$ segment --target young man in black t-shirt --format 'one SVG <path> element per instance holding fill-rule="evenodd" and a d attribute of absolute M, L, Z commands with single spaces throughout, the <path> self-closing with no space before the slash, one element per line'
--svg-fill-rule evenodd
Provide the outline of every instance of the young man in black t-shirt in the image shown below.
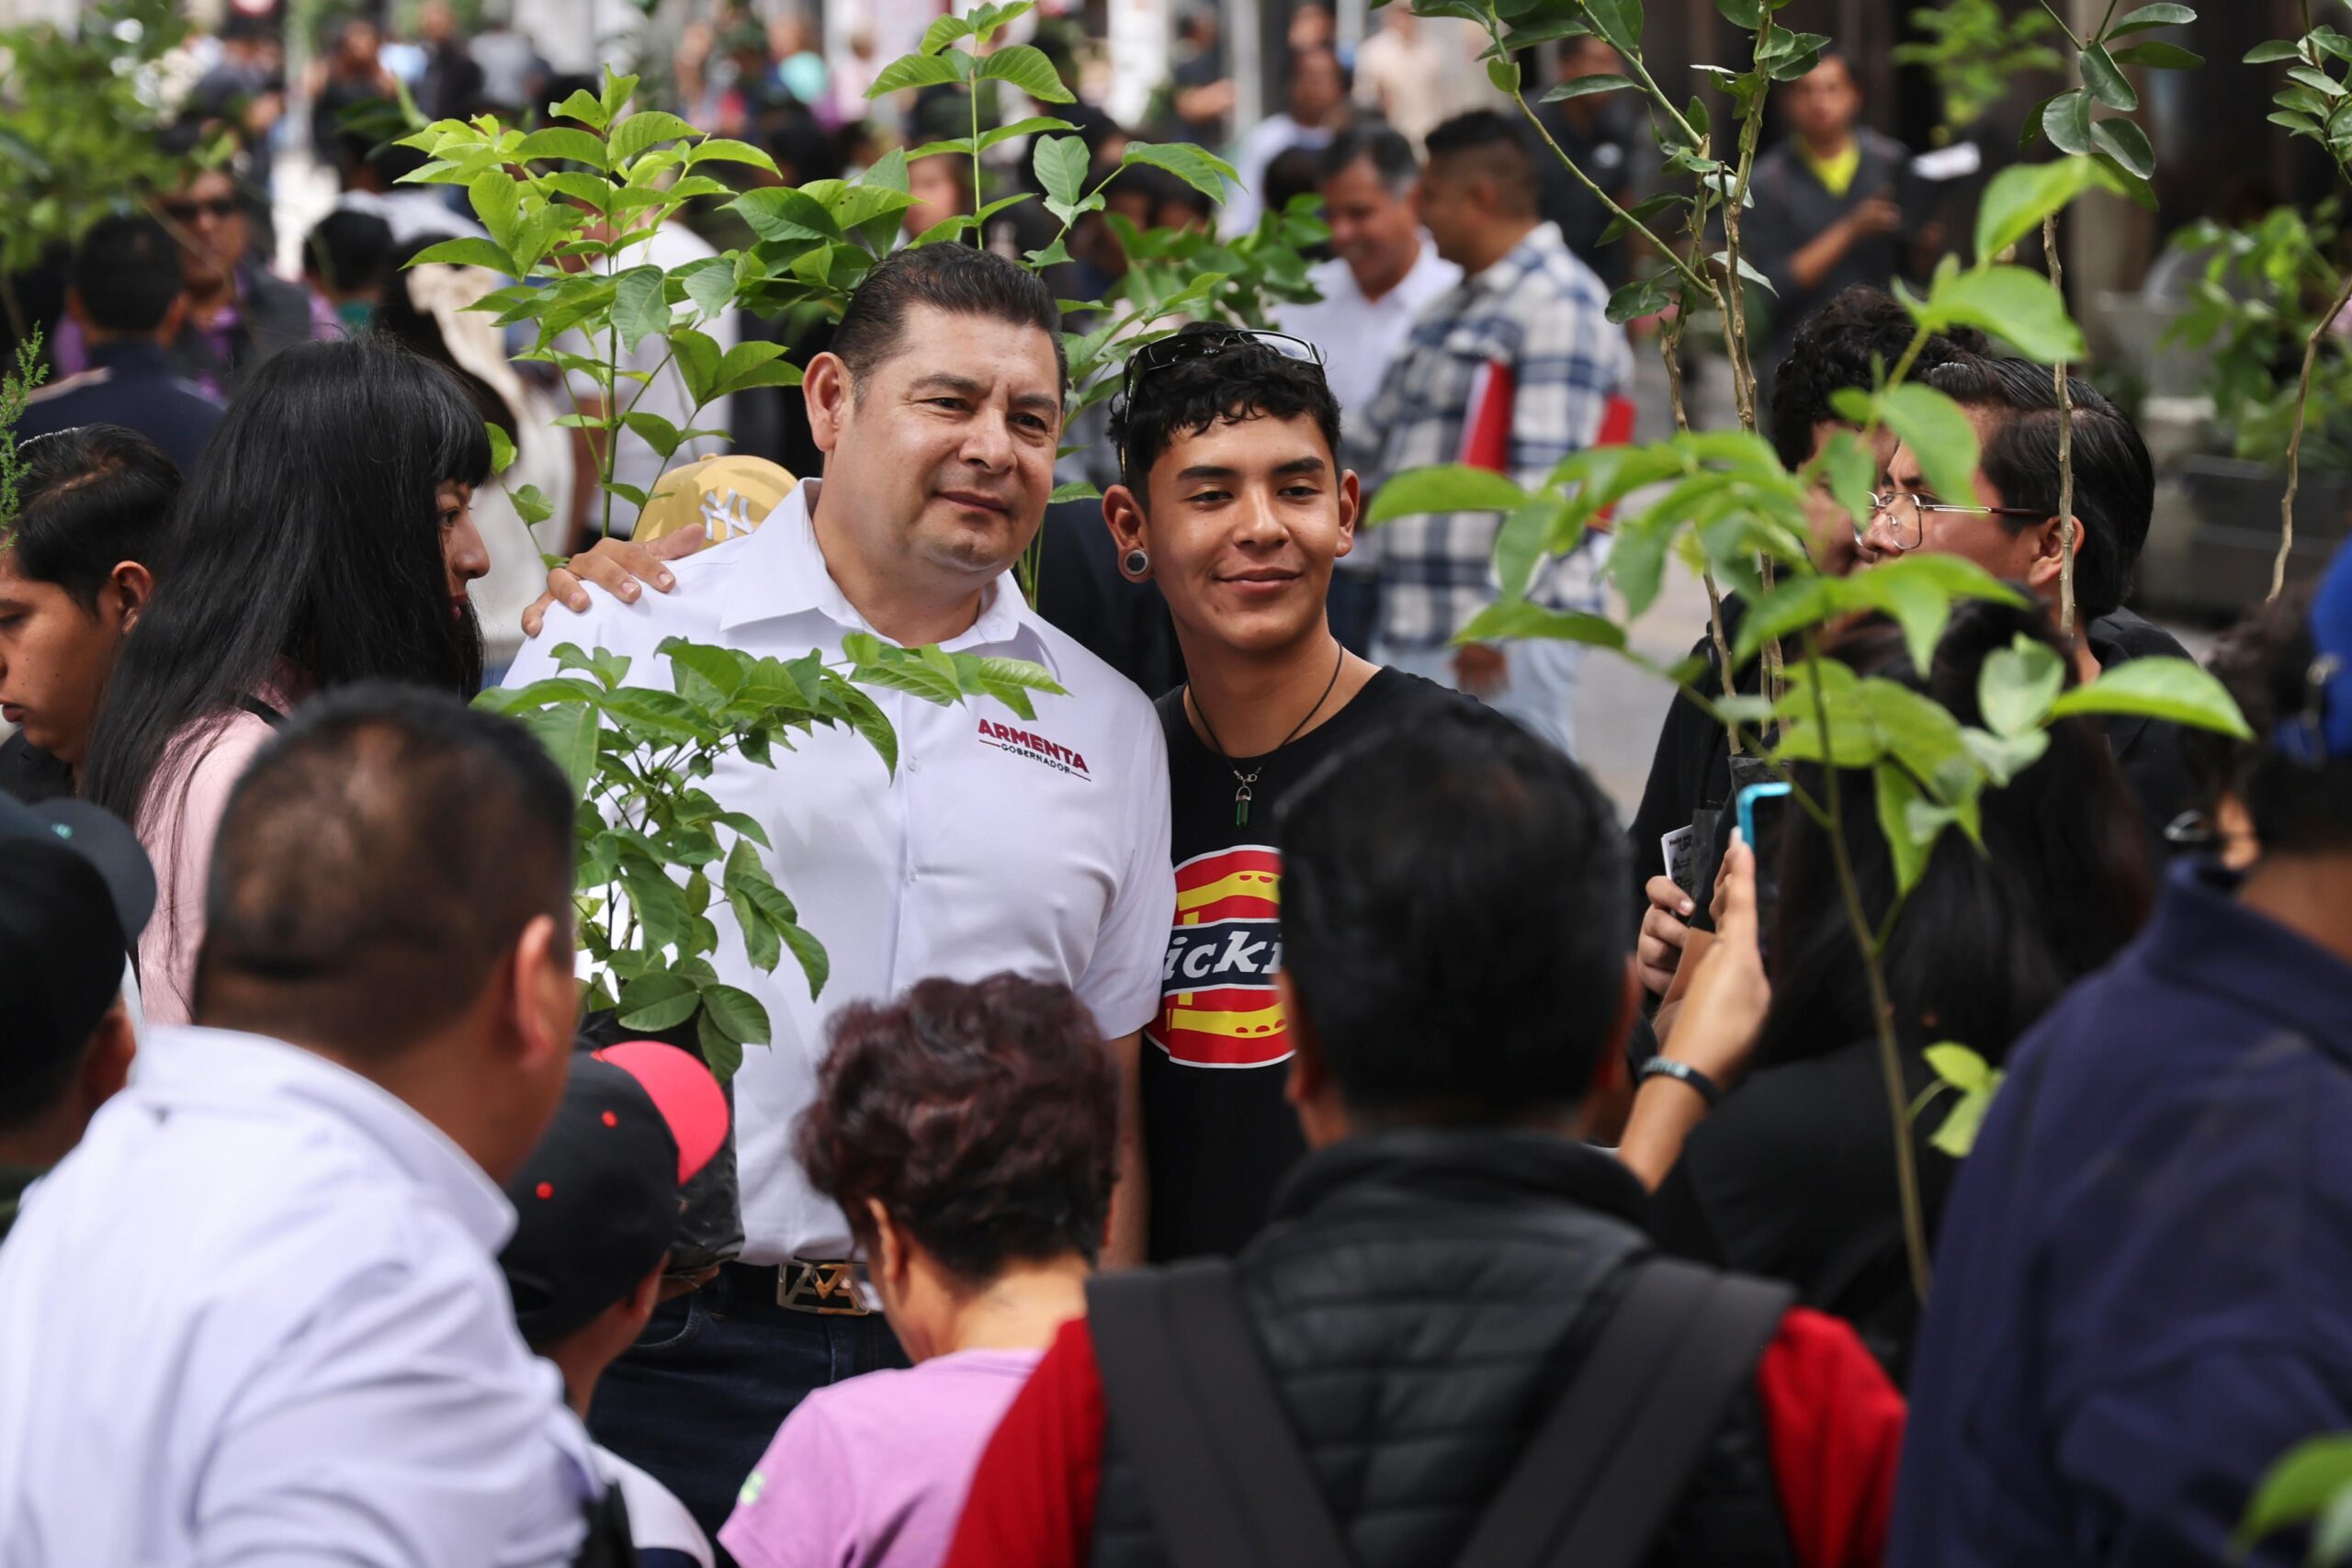
<path fill-rule="evenodd" d="M 1102 502 L 1126 577 L 1157 581 L 1169 605 L 1190 682 L 1159 701 L 1169 752 L 1178 897 L 1159 1019 L 1146 1026 L 1141 1080 L 1148 1188 L 1120 1201 L 1148 1201 L 1153 1259 L 1233 1251 L 1261 1225 L 1274 1188 L 1306 1147 L 1283 1093 L 1291 1051 L 1273 979 L 1282 964 L 1272 817 L 1286 796 L 1326 758 L 1365 732 L 1461 698 L 1429 681 L 1373 664 L 1343 649 L 1327 624 L 1326 600 L 1334 560 L 1351 550 L 1360 502 L 1357 477 L 1339 465 L 1340 413 L 1311 344 L 1280 334 L 1204 325 L 1147 346 L 1135 356 L 1112 423 L 1124 479 Z"/>

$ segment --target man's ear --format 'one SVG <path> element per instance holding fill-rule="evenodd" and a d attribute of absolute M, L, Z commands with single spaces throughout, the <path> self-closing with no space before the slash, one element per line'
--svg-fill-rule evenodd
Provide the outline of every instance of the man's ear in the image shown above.
<path fill-rule="evenodd" d="M 2065 528 L 2063 518 L 2052 516 L 2035 525 L 2035 550 L 2024 574 L 2028 586 L 2039 594 L 2054 599 L 2058 592 L 2064 567 Z M 2086 533 L 2078 516 L 2075 521 L 2075 556 L 2079 566 Z"/>
<path fill-rule="evenodd" d="M 875 1279 L 889 1280 L 894 1289 L 902 1285 L 910 1267 L 910 1257 L 907 1237 L 879 1199 L 868 1196 L 865 1200 L 868 1224 L 872 1227 L 873 1242 L 867 1252 L 868 1271 Z"/>
<path fill-rule="evenodd" d="M 117 562 L 108 574 L 107 588 L 122 630 L 129 631 L 153 593 L 153 575 L 145 564 L 131 560 Z"/>
<path fill-rule="evenodd" d="M 512 950 L 511 991 L 506 1003 L 518 1065 L 539 1069 L 548 1066 L 551 1058 L 569 1058 L 578 1022 L 578 991 L 575 960 L 569 931 L 552 916 L 540 914 L 527 923 Z"/>
<path fill-rule="evenodd" d="M 1334 557 L 1345 557 L 1352 551 L 1363 510 L 1363 499 L 1359 476 L 1352 470 L 1342 470 L 1339 489 L 1340 516 L 1340 542 Z"/>
<path fill-rule="evenodd" d="M 85 1055 L 77 1079 L 84 1104 L 91 1113 L 125 1088 L 137 1053 L 136 1036 L 123 1001 L 119 998 L 101 1020 Z"/>
<path fill-rule="evenodd" d="M 815 445 L 824 453 L 831 456 L 850 416 L 854 392 L 849 367 L 838 355 L 827 351 L 810 358 L 802 382 L 804 402 Z"/>
<path fill-rule="evenodd" d="M 1130 551 L 1139 548 L 1150 552 L 1149 523 L 1141 500 L 1125 484 L 1114 484 L 1104 493 L 1102 503 L 1104 520 L 1113 538 L 1115 551 L 1122 560 Z"/>
<path fill-rule="evenodd" d="M 662 1287 L 670 1257 L 665 1253 L 662 1261 L 635 1285 L 620 1305 L 635 1326 L 641 1330 L 660 1303 Z"/>

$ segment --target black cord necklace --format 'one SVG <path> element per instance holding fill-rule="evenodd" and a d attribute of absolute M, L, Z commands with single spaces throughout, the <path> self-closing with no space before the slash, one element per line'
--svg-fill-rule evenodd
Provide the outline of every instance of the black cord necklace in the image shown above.
<path fill-rule="evenodd" d="M 1340 647 L 1329 681 L 1315 704 L 1276 747 L 1261 758 L 1258 768 L 1246 773 L 1235 766 L 1216 735 L 1210 720 L 1187 682 L 1186 695 L 1217 756 L 1227 764 L 1237 780 L 1235 826 L 1248 826 L 1254 786 L 1267 761 L 1298 736 L 1330 696 L 1344 663 L 1345 646 Z"/>

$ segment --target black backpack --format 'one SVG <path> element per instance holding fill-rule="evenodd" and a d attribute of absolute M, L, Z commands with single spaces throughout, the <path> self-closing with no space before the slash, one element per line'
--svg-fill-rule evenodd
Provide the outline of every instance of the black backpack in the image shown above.
<path fill-rule="evenodd" d="M 1638 1263 L 1554 1412 L 1538 1429 L 1455 1561 L 1477 1568 L 1634 1568 L 1647 1552 L 1794 1297 L 1790 1287 L 1655 1258 Z M 1176 1568 L 1350 1568 L 1351 1558 L 1283 1411 L 1238 1296 L 1230 1261 L 1214 1258 L 1098 1276 L 1088 1286 L 1090 1327 L 1109 1408 L 1139 1473 L 1162 1550 Z"/>

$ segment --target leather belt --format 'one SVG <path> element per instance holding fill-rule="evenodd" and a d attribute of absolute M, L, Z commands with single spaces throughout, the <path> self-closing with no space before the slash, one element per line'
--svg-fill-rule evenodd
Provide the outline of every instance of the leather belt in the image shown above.
<path fill-rule="evenodd" d="M 777 1268 L 776 1303 L 785 1309 L 821 1315 L 866 1316 L 874 1314 L 861 1294 L 857 1276 L 858 1266 L 854 1261 L 791 1258 Z"/>

